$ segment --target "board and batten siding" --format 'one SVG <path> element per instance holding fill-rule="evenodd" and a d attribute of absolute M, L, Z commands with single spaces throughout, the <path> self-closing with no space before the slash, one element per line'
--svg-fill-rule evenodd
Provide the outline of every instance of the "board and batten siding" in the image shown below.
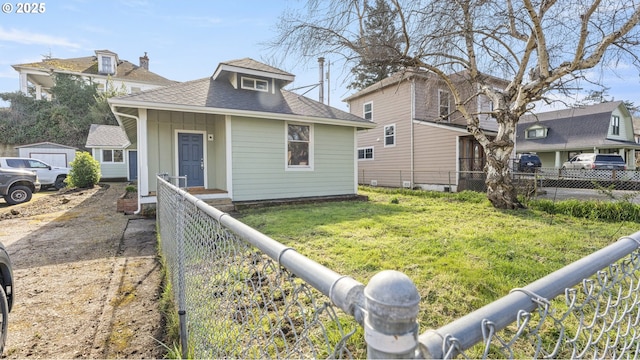
<path fill-rule="evenodd" d="M 239 117 L 233 117 L 231 122 L 233 201 L 267 200 L 318 196 L 351 195 L 355 192 L 354 175 L 354 128 L 348 127 L 313 124 L 313 170 L 286 170 L 286 121 L 270 120 Z"/>
<path fill-rule="evenodd" d="M 363 117 L 363 107 L 365 103 L 372 102 L 372 121 L 376 124 L 376 128 L 358 131 L 357 140 L 357 148 L 373 147 L 374 160 L 358 160 L 358 167 L 359 182 L 368 183 L 372 180 L 376 180 L 379 186 L 398 186 L 400 173 L 410 174 L 411 126 L 411 81 L 404 81 L 400 83 L 395 83 L 379 91 L 365 95 L 350 102 L 350 113 Z M 396 137 L 394 146 L 385 146 L 385 136 L 384 132 L 385 126 L 395 124 Z"/>
<path fill-rule="evenodd" d="M 224 148 L 224 117 L 219 115 L 170 111 L 148 110 L 147 119 L 147 125 L 148 143 L 147 147 L 148 155 L 148 178 L 153 179 L 160 173 L 167 173 L 172 176 L 176 176 L 176 158 L 177 154 L 176 131 L 202 131 L 204 138 L 203 142 L 206 153 L 206 179 L 205 188 L 210 189 L 214 188 L 225 189 L 224 176 L 217 173 L 225 174 L 225 163 L 219 159 L 224 159 L 224 154 L 218 154 L 219 150 Z M 152 180 L 149 184 L 149 191 L 156 191 L 156 181 Z M 207 140 L 207 134 L 214 134 L 213 142 Z M 222 185 L 217 181 L 223 181 Z"/>

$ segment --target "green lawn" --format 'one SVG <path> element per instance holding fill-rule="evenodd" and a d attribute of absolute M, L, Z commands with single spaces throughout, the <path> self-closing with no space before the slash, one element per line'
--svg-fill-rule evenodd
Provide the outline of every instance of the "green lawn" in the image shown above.
<path fill-rule="evenodd" d="M 466 193 L 450 194 L 427 192 L 416 192 L 361 187 L 359 193 L 369 197 L 369 202 L 348 202 L 296 205 L 245 210 L 240 213 L 241 221 L 339 273 L 351 276 L 366 285 L 370 278 L 378 272 L 386 269 L 402 271 L 413 280 L 421 295 L 421 332 L 429 328 L 437 328 L 507 294 L 512 289 L 524 286 L 615 241 L 620 237 L 636 232 L 640 224 L 632 222 L 608 222 L 548 214 L 537 210 L 504 211 L 494 209 L 483 194 Z"/>

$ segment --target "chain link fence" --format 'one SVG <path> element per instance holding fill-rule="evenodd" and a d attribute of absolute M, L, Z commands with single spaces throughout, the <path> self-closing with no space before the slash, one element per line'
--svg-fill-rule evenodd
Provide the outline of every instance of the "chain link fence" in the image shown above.
<path fill-rule="evenodd" d="M 512 179 L 516 185 L 528 189 L 532 188 L 534 180 L 536 188 L 604 189 L 628 191 L 640 191 L 640 171 L 634 170 L 605 170 L 537 168 L 535 170 L 524 172 L 512 171 Z M 482 192 L 486 191 L 484 171 L 413 171 L 413 179 L 410 171 L 392 170 L 368 170 L 360 169 L 358 173 L 358 184 L 363 185 L 402 188 L 422 187 L 423 188 L 444 191 L 457 191 L 468 190 Z"/>
<path fill-rule="evenodd" d="M 372 277 L 366 287 L 348 276 L 338 274 L 215 209 L 159 177 L 158 181 L 157 216 L 161 250 L 180 316 L 183 357 L 198 358 L 559 358 L 636 358 L 640 353 L 640 232 L 624 237 L 605 248 L 520 289 L 515 289 L 502 298 L 449 324 L 419 334 L 420 293 L 408 277 L 398 272 L 384 271 Z M 432 324 L 421 324 L 424 329 Z"/>
<path fill-rule="evenodd" d="M 285 257 L 290 258 L 294 251 L 258 233 L 202 202 L 158 177 L 158 191 L 157 214 L 163 259 L 169 272 L 181 321 L 181 334 L 183 357 L 198 358 L 343 358 L 363 357 L 363 346 L 348 341 L 359 327 L 353 316 L 338 315 L 329 298 L 281 264 Z M 303 258 L 303 276 L 310 270 L 318 276 L 327 275 L 327 281 L 335 289 L 339 276 L 323 270 L 319 265 Z M 255 244 L 270 250 L 261 251 Z"/>
<path fill-rule="evenodd" d="M 607 247 L 521 289 L 513 289 L 509 295 L 437 330 L 427 331 L 420 336 L 422 355 L 427 358 L 550 358 L 638 358 L 640 354 L 640 256 L 638 249 L 640 242 L 640 233 L 636 233 Z"/>

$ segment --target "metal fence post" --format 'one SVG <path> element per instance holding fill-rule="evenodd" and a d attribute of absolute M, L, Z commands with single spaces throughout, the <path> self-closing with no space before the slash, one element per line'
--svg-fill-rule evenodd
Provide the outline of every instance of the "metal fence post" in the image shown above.
<path fill-rule="evenodd" d="M 186 213 L 186 200 L 182 198 L 178 200 L 178 210 L 176 215 L 177 219 L 176 239 L 177 251 L 177 260 L 178 282 L 177 286 L 178 292 L 178 311 L 180 327 L 180 335 L 182 355 L 183 360 L 188 358 L 188 334 L 187 325 L 186 302 L 186 287 L 184 270 L 185 254 L 184 250 Z M 180 181 L 178 177 L 178 183 Z"/>
<path fill-rule="evenodd" d="M 417 346 L 418 325 L 417 320 L 419 309 L 420 296 L 415 285 L 406 275 L 397 271 L 385 270 L 373 276 L 364 291 L 366 314 L 364 324 L 365 340 L 367 344 L 367 358 L 372 359 L 387 359 L 414 358 L 415 350 Z"/>

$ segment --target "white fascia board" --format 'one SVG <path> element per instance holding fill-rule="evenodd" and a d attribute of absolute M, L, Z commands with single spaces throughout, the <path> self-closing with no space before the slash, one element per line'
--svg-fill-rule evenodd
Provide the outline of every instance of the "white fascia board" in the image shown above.
<path fill-rule="evenodd" d="M 225 71 L 249 75 L 257 76 L 266 77 L 284 80 L 289 82 L 293 82 L 295 80 L 295 76 L 291 75 L 287 75 L 274 73 L 234 66 L 224 64 L 226 65 L 221 65 L 217 68 L 212 77 L 215 80 L 219 76 L 221 72 Z"/>
<path fill-rule="evenodd" d="M 364 123 L 346 120 L 323 118 L 301 115 L 297 115 L 266 112 L 261 112 L 241 110 L 221 108 L 205 107 L 186 105 L 181 105 L 161 103 L 155 103 L 121 100 L 112 98 L 108 100 L 113 112 L 114 106 L 151 109 L 155 110 L 178 111 L 224 115 L 241 116 L 256 118 L 291 121 L 297 122 L 323 124 L 354 127 L 370 129 L 375 128 L 377 124 L 371 123 Z"/>

